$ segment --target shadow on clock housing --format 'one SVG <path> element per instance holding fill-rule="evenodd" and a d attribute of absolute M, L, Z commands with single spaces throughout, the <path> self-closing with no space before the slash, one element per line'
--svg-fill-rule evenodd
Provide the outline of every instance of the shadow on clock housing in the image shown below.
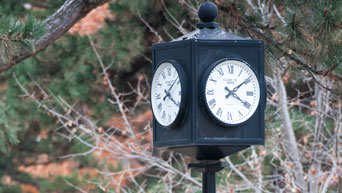
<path fill-rule="evenodd" d="M 161 61 L 170 60 L 175 60 L 181 65 L 185 72 L 186 78 L 187 90 L 181 92 L 187 92 L 185 105 L 179 110 L 184 112 L 181 117 L 177 125 L 170 127 L 161 126 L 154 118 L 153 125 L 153 139 L 154 147 L 160 148 L 164 147 L 200 160 L 217 160 L 246 148 L 252 145 L 264 144 L 264 130 L 265 126 L 264 119 L 264 113 L 266 98 L 266 89 L 264 77 L 264 52 L 263 41 L 242 38 L 224 31 L 218 28 L 216 23 L 199 23 L 198 26 L 202 29 L 197 30 L 170 42 L 153 45 L 153 71 L 157 68 Z M 253 115 L 246 121 L 240 124 L 229 126 L 220 124 L 213 118 L 205 107 L 205 103 L 201 94 L 205 86 L 201 83 L 205 72 L 210 65 L 225 58 L 228 59 L 237 59 L 243 61 L 249 65 L 255 73 L 259 82 L 260 88 L 260 100 L 257 108 Z"/>

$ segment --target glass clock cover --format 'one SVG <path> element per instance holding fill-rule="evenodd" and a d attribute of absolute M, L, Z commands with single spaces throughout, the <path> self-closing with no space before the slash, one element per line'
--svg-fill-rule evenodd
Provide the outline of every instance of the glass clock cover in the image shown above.
<path fill-rule="evenodd" d="M 163 126 L 169 127 L 177 123 L 177 120 L 180 119 L 180 113 L 182 109 L 184 97 L 182 96 L 186 93 L 183 93 L 184 89 L 184 81 L 183 79 L 184 73 L 179 64 L 175 61 L 165 61 L 160 63 L 154 73 L 151 88 L 151 104 L 153 113 L 155 117 L 159 124 Z"/>
<path fill-rule="evenodd" d="M 254 113 L 259 105 L 260 95 L 260 88 L 257 76 L 248 64 L 239 60 L 225 59 L 211 65 L 204 76 L 205 80 L 204 85 L 204 102 L 209 112 L 213 118 L 221 124 L 230 126 L 241 124 L 250 118 Z"/>

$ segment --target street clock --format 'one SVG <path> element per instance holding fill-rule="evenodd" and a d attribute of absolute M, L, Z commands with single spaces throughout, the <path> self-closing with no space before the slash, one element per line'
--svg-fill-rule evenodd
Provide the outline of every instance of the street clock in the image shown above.
<path fill-rule="evenodd" d="M 200 160 L 217 160 L 253 145 L 264 144 L 264 132 L 265 128 L 264 113 L 266 98 L 266 88 L 264 76 L 264 45 L 262 40 L 255 40 L 247 38 L 243 38 L 220 29 L 217 23 L 213 22 L 217 14 L 217 8 L 213 3 L 207 2 L 202 4 L 199 10 L 199 17 L 201 21 L 197 25 L 199 29 L 169 42 L 152 45 L 152 65 L 151 106 L 153 114 L 153 148 L 166 148 Z"/>

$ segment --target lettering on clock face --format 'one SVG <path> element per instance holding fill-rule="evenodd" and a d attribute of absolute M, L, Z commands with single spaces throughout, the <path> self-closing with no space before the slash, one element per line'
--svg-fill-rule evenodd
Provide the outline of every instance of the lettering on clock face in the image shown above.
<path fill-rule="evenodd" d="M 178 114 L 180 109 L 181 97 L 182 93 L 180 81 L 178 72 L 173 64 L 169 62 L 165 62 L 160 64 L 154 74 L 152 82 L 151 91 L 151 98 L 152 108 L 154 115 L 156 119 L 160 124 L 164 126 L 168 126 L 174 122 Z"/>
<path fill-rule="evenodd" d="M 245 63 L 237 60 L 227 60 L 218 64 L 210 71 L 205 84 L 205 100 L 209 110 L 215 118 L 226 124 L 239 124 L 249 119 L 255 112 L 258 106 L 260 98 L 260 88 L 258 79 L 253 70 Z"/>

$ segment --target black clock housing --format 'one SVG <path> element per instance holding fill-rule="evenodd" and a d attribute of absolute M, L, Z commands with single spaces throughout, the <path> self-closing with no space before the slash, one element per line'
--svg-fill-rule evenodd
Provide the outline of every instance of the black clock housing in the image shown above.
<path fill-rule="evenodd" d="M 259 145 L 264 144 L 265 136 L 265 127 L 264 114 L 266 98 L 266 88 L 264 76 L 264 44 L 262 40 L 255 40 L 243 38 L 219 29 L 217 24 L 213 22 L 206 22 L 197 24 L 200 29 L 185 35 L 171 42 L 156 44 L 152 46 L 152 67 L 153 72 L 161 62 L 167 60 L 175 60 L 182 66 L 188 80 L 186 102 L 183 107 L 184 111 L 182 122 L 171 128 L 162 127 L 154 118 L 153 123 L 153 144 L 154 148 L 168 148 L 172 150 L 189 156 L 199 160 L 217 160 L 253 145 Z M 237 59 L 248 63 L 257 76 L 260 88 L 260 101 L 256 111 L 249 119 L 242 124 L 236 125 L 232 127 L 220 124 L 210 118 L 202 101 L 201 93 L 203 86 L 201 81 L 205 78 L 204 74 L 208 67 L 216 62 L 228 58 Z"/>

